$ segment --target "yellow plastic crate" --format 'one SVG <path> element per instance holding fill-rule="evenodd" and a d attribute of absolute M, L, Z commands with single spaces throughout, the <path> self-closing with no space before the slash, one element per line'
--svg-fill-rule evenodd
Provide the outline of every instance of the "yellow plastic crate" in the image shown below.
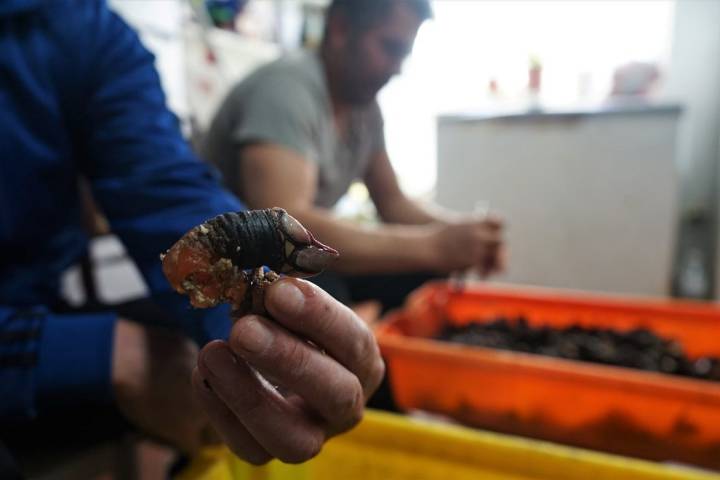
<path fill-rule="evenodd" d="M 301 465 L 288 465 L 275 461 L 261 467 L 254 467 L 237 459 L 225 448 L 207 449 L 180 474 L 177 480 L 466 480 L 535 480 L 542 479 L 565 480 L 610 480 L 627 479 L 650 480 L 720 480 L 720 474 L 707 473 L 676 466 L 664 465 L 527 439 L 420 420 L 382 412 L 368 411 L 360 425 L 350 432 L 328 442 L 319 456 Z"/>

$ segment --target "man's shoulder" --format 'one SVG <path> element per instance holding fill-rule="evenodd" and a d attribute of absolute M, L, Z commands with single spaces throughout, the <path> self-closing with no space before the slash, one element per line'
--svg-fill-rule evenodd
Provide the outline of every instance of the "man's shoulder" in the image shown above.
<path fill-rule="evenodd" d="M 322 95 L 324 85 L 321 77 L 322 73 L 318 64 L 312 53 L 304 51 L 300 51 L 287 54 L 259 68 L 238 84 L 236 88 L 238 95 L 245 96 L 257 95 L 265 92 L 282 97 L 291 96 L 295 97 L 306 95 L 313 97 Z"/>
<path fill-rule="evenodd" d="M 297 50 L 284 54 L 275 60 L 258 69 L 274 72 L 293 74 L 310 77 L 319 73 L 320 67 L 320 61 L 318 57 L 314 52 L 306 50 Z"/>

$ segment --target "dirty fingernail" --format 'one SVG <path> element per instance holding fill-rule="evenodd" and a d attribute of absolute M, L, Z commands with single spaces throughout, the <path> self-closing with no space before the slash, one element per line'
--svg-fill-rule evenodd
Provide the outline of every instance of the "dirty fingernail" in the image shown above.
<path fill-rule="evenodd" d="M 289 281 L 281 281 L 272 290 L 272 300 L 275 307 L 283 313 L 291 315 L 299 313 L 303 307 L 305 300 L 305 296 L 293 282 Z"/>
<path fill-rule="evenodd" d="M 252 353 L 263 353 L 273 340 L 273 335 L 271 331 L 257 319 L 251 317 L 244 320 L 237 338 L 241 348 Z"/>

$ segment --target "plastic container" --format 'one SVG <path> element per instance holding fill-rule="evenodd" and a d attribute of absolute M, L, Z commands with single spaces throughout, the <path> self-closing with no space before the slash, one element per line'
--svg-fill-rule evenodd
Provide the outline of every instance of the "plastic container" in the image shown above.
<path fill-rule="evenodd" d="M 329 441 L 319 456 L 303 465 L 288 465 L 275 461 L 261 467 L 253 467 L 236 459 L 224 448 L 203 451 L 176 480 L 446 480 L 518 480 L 522 479 L 583 480 L 590 478 L 601 480 L 633 479 L 640 480 L 718 480 L 720 476 L 669 466 L 662 466 L 647 462 L 555 445 L 543 442 L 478 431 L 456 426 L 433 423 L 385 413 L 369 411 L 361 424 L 349 433 Z"/>
<path fill-rule="evenodd" d="M 600 326 L 626 330 L 641 327 L 650 328 L 660 335 L 680 340 L 689 356 L 720 355 L 720 309 L 709 305 L 660 301 L 583 296 L 529 289 L 524 291 L 471 287 L 463 291 L 454 291 L 450 285 L 434 283 L 423 287 L 411 296 L 403 310 L 394 313 L 375 331 L 387 363 L 394 395 L 399 407 L 444 413 L 464 423 L 494 430 L 655 460 L 673 460 L 720 470 L 720 383 L 520 353 L 459 345 L 429 339 L 447 322 L 460 325 L 472 321 L 490 320 L 500 316 L 525 316 L 531 324 Z"/>

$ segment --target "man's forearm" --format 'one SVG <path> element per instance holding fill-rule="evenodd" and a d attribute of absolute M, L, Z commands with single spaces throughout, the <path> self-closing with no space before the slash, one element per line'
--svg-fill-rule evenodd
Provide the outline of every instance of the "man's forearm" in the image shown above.
<path fill-rule="evenodd" d="M 338 271 L 356 274 L 386 272 L 408 272 L 435 269 L 435 253 L 432 237 L 433 227 L 418 225 L 387 225 L 369 226 L 359 225 L 333 217 L 331 212 L 315 207 L 298 209 L 288 209 L 290 213 L 311 230 L 315 236 L 324 243 L 331 245 L 340 252 L 340 259 L 331 267 Z"/>
<path fill-rule="evenodd" d="M 433 223 L 452 223 L 457 220 L 459 216 L 457 213 L 439 206 L 430 202 L 423 202 L 409 198 L 403 194 L 391 200 L 386 201 L 381 204 L 375 203 L 379 214 L 383 221 L 390 223 L 409 225 L 423 225 Z"/>
<path fill-rule="evenodd" d="M 381 218 L 386 222 L 407 225 L 423 225 L 431 223 L 454 223 L 457 215 L 452 212 L 431 204 L 427 204 L 411 199 L 403 192 L 385 151 L 381 151 L 371 159 L 370 165 L 364 179 L 367 188 Z"/>

